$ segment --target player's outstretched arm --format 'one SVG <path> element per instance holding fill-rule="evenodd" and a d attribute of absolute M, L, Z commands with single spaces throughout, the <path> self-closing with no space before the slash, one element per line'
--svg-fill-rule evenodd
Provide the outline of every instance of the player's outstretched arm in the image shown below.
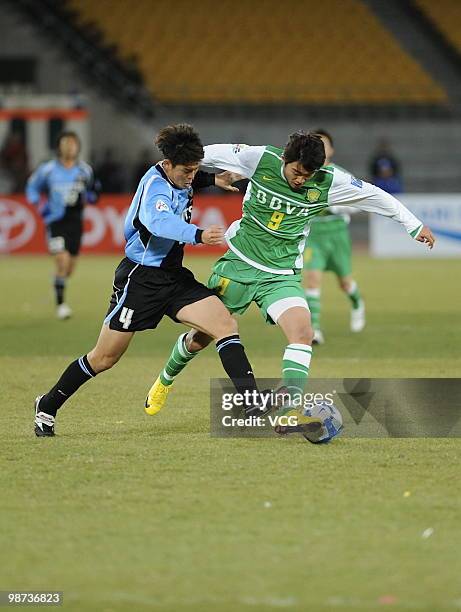
<path fill-rule="evenodd" d="M 210 187 L 215 185 L 215 175 L 212 173 L 206 172 L 200 169 L 196 174 L 193 180 L 192 185 L 194 192 L 205 188 Z"/>
<path fill-rule="evenodd" d="M 203 244 L 212 245 L 218 245 L 224 243 L 224 228 L 214 225 L 202 231 L 201 240 Z"/>
<path fill-rule="evenodd" d="M 254 173 L 265 150 L 265 146 L 250 146 L 242 144 L 235 145 L 233 144 L 216 144 L 204 146 L 204 158 L 202 162 L 203 166 L 220 169 L 239 174 L 245 178 L 250 178 Z"/>
<path fill-rule="evenodd" d="M 86 203 L 93 205 L 96 205 L 99 199 L 102 190 L 102 186 L 100 181 L 94 175 L 92 168 L 87 164 L 84 165 L 85 173 L 87 178 L 86 185 Z"/>
<path fill-rule="evenodd" d="M 328 199 L 330 205 L 347 205 L 368 212 L 376 213 L 390 218 L 403 225 L 411 237 L 432 247 L 435 240 L 432 234 L 414 214 L 396 198 L 374 185 L 358 179 L 336 168 Z"/>
<path fill-rule="evenodd" d="M 152 235 L 155 236 L 194 245 L 202 243 L 212 245 L 220 244 L 223 241 L 224 233 L 223 229 L 214 225 L 204 231 L 197 226 L 187 222 L 181 216 L 173 213 L 173 202 L 167 192 L 160 189 L 156 189 L 151 186 L 140 202 L 139 215 L 139 219 Z"/>
<path fill-rule="evenodd" d="M 25 192 L 26 198 L 30 204 L 36 205 L 39 204 L 42 192 L 45 190 L 45 175 L 43 167 L 43 163 L 32 173 L 27 182 Z"/>
<path fill-rule="evenodd" d="M 428 245 L 429 249 L 433 248 L 435 242 L 435 238 L 431 231 L 427 226 L 423 226 L 421 230 L 417 235 L 415 239 L 418 241 Z"/>
<path fill-rule="evenodd" d="M 238 188 L 233 186 L 234 183 L 245 178 L 240 175 L 227 171 L 222 172 L 218 174 L 209 173 L 202 170 L 197 172 L 197 173 L 193 181 L 192 186 L 195 191 L 212 186 L 217 186 L 224 190 L 235 192 L 239 192 Z"/>
<path fill-rule="evenodd" d="M 179 215 L 173 213 L 173 203 L 171 198 L 166 191 L 158 190 L 150 186 L 142 198 L 139 207 L 139 220 L 153 236 L 169 239 L 189 244 L 196 244 L 201 242 L 201 230 L 195 225 L 187 222 Z"/>
<path fill-rule="evenodd" d="M 236 182 L 244 179 L 245 177 L 239 174 L 229 171 L 225 171 L 215 175 L 215 185 L 221 188 L 221 189 L 233 192 L 239 192 L 239 189 L 232 184 Z"/>

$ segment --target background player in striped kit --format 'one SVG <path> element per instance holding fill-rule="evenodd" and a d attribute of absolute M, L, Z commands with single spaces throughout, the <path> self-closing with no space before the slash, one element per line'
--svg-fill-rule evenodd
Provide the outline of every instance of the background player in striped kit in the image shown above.
<path fill-rule="evenodd" d="M 331 271 L 335 273 L 340 287 L 347 295 L 351 303 L 350 329 L 354 332 L 361 332 L 365 326 L 365 305 L 356 282 L 352 277 L 352 253 L 351 240 L 348 226 L 350 213 L 358 212 L 357 208 L 333 207 L 326 208 L 312 219 L 305 253 L 306 285 L 306 298 L 310 309 L 312 326 L 314 331 L 313 344 L 324 344 L 324 335 L 321 328 L 321 293 L 322 275 L 324 271 Z M 333 140 L 330 134 L 324 129 L 315 129 L 315 133 L 319 135 L 325 146 L 325 166 L 337 166 L 331 162 L 334 153 Z M 343 168 L 337 167 L 346 172 Z"/>
<path fill-rule="evenodd" d="M 46 227 L 48 248 L 55 260 L 54 288 L 58 318 L 63 320 L 72 316 L 72 310 L 65 301 L 65 291 L 67 280 L 73 273 L 80 248 L 83 229 L 83 211 L 85 203 L 95 204 L 98 198 L 99 188 L 90 165 L 79 159 L 80 147 L 80 140 L 76 132 L 66 131 L 60 134 L 57 143 L 57 158 L 41 164 L 29 178 L 26 188 L 26 197 L 30 203 L 40 207 L 40 212 Z"/>

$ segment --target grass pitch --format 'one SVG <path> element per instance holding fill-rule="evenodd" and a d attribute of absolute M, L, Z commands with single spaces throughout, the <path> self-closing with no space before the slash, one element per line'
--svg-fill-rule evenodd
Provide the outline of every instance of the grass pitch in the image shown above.
<path fill-rule="evenodd" d="M 64 590 L 64 610 L 258 611 L 263 610 L 448 610 L 461 608 L 459 439 L 339 439 L 327 447 L 315 447 L 296 439 L 243 440 L 209 438 L 208 378 L 222 376 L 221 365 L 212 347 L 196 359 L 177 382 L 166 409 L 154 418 L 143 415 L 143 398 L 181 328 L 165 320 L 157 331 L 138 334 L 119 365 L 82 388 L 58 415 L 56 439 L 34 439 L 31 408 L 36 393 L 47 391 L 70 360 L 88 351 L 94 344 L 107 306 L 116 259 L 83 257 L 67 294 L 76 316 L 66 323 L 55 320 L 50 285 L 51 261 L 47 258 L 1 258 L 0 371 L 2 417 L 1 446 L 2 477 L 0 590 Z M 311 372 L 314 377 L 458 377 L 461 373 L 459 310 L 459 261 L 374 261 L 364 256 L 355 258 L 355 274 L 368 305 L 368 326 L 361 335 L 348 332 L 348 303 L 329 277 L 324 292 L 324 328 L 328 343 L 315 351 Z M 256 309 L 241 319 L 241 333 L 258 377 L 278 377 L 284 342 L 279 330 L 266 326 Z M 212 260 L 202 258 L 187 260 L 199 278 L 205 279 Z"/>

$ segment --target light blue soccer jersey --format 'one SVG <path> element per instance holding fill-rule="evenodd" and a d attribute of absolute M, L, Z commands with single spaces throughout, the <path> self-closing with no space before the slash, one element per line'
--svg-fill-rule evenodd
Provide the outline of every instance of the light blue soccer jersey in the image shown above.
<path fill-rule="evenodd" d="M 125 249 L 126 256 L 131 260 L 142 265 L 155 267 L 170 268 L 181 266 L 183 254 L 184 244 L 197 244 L 200 240 L 201 233 L 198 227 L 190 223 L 192 208 L 192 189 L 179 189 L 169 180 L 160 163 L 148 170 L 140 182 L 127 214 L 124 229 L 127 242 Z"/>
<path fill-rule="evenodd" d="M 90 166 L 81 160 L 69 169 L 63 166 L 58 159 L 54 159 L 39 165 L 35 171 L 28 180 L 26 188 L 26 197 L 31 204 L 38 205 L 44 204 L 40 209 L 40 213 L 46 225 L 63 218 L 69 208 L 82 209 L 85 203 L 95 203 L 98 197 L 94 189 L 94 181 L 93 172 Z"/>

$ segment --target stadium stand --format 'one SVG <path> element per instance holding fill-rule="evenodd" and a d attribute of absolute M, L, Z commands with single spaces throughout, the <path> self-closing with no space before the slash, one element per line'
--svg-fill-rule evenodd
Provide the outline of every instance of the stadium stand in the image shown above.
<path fill-rule="evenodd" d="M 29 23 L 40 35 L 62 51 L 75 66 L 86 83 L 118 104 L 119 107 L 147 118 L 154 115 L 154 106 L 151 93 L 146 90 L 142 77 L 132 63 L 124 60 L 112 47 L 104 43 L 99 29 L 89 27 L 81 28 L 76 25 L 74 11 L 69 11 L 66 4 L 60 0 L 3 0 L 2 25 L 6 22 L 8 11 L 17 14 L 24 23 Z M 10 56 L 15 57 L 15 50 L 11 49 Z"/>
<path fill-rule="evenodd" d="M 398 43 L 360 0 L 325 0 L 321 3 L 267 0 L 245 2 L 201 0 L 193 4 L 184 0 L 176 0 L 174 15 L 169 0 L 139 0 L 132 5 L 120 0 L 68 0 L 67 6 L 75 12 L 77 23 L 82 27 L 98 27 L 106 44 L 116 46 L 120 57 L 137 65 L 148 88 L 157 101 L 167 104 L 265 104 L 340 105 L 439 105 L 447 102 L 447 94 Z M 185 16 L 181 22 L 176 19 L 178 12 Z"/>
<path fill-rule="evenodd" d="M 416 6 L 421 10 L 434 26 L 457 51 L 461 56 L 461 4 L 460 0 L 437 0 L 437 4 L 431 0 L 415 0 Z"/>

